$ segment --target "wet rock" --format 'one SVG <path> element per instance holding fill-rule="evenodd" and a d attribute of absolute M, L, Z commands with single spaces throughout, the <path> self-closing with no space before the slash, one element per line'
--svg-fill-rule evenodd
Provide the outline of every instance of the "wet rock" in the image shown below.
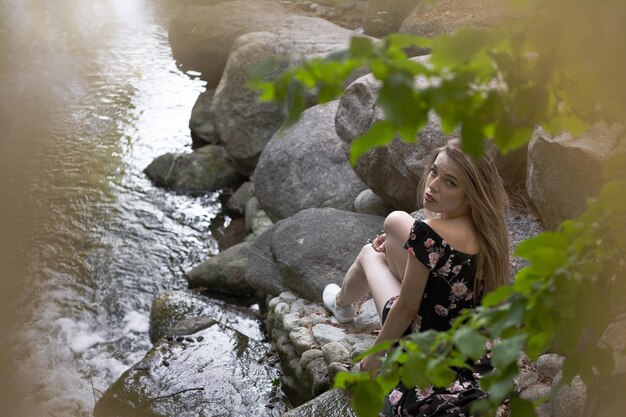
<path fill-rule="evenodd" d="M 176 330 L 179 323 L 191 318 L 202 318 L 223 323 L 243 333 L 256 340 L 264 340 L 257 318 L 249 308 L 233 305 L 220 300 L 213 299 L 195 294 L 189 291 L 171 291 L 160 294 L 153 300 L 150 317 L 150 326 L 149 331 L 151 343 L 155 343 L 162 337 L 168 335 L 189 334 Z M 192 322 L 185 325 L 197 325 Z"/>
<path fill-rule="evenodd" d="M 354 200 L 366 186 L 356 175 L 349 164 L 335 130 L 335 116 L 338 100 L 326 104 L 315 106 L 306 110 L 299 121 L 284 132 L 274 135 L 262 151 L 255 172 L 255 190 L 260 203 L 271 219 L 275 221 L 291 216 L 304 209 L 311 208 L 331 207 L 347 211 L 354 211 Z"/>
<path fill-rule="evenodd" d="M 207 145 L 187 154 L 167 153 L 156 158 L 143 172 L 157 185 L 182 193 L 201 194 L 222 188 L 234 186 L 240 183 L 242 179 L 234 169 L 226 152 L 221 146 Z"/>
<path fill-rule="evenodd" d="M 209 258 L 186 273 L 189 284 L 191 288 L 203 287 L 215 292 L 246 296 L 251 296 L 255 294 L 255 290 L 245 281 L 245 273 L 248 255 L 252 243 L 244 242 L 229 248 L 215 256 Z"/>
<path fill-rule="evenodd" d="M 198 148 L 210 144 L 219 144 L 219 137 L 209 116 L 209 112 L 215 90 L 208 90 L 200 94 L 192 110 L 189 125 L 192 141 L 192 148 Z"/>
<path fill-rule="evenodd" d="M 354 207 L 356 212 L 369 214 L 386 217 L 389 213 L 393 211 L 393 207 L 381 197 L 377 195 L 370 189 L 365 189 L 355 198 Z"/>
<path fill-rule="evenodd" d="M 539 127 L 529 145 L 529 155 L 528 174 L 526 183 L 528 195 L 540 214 L 544 226 L 548 229 L 555 229 L 563 220 L 578 217 L 587 207 L 586 199 L 597 195 L 602 185 L 604 164 L 618 144 L 618 137 L 623 133 L 623 129 L 617 125 L 611 127 L 599 124 L 575 139 L 569 132 L 552 138 Z"/>
<path fill-rule="evenodd" d="M 283 417 L 357 417 L 350 405 L 350 399 L 346 392 L 335 389 L 324 393 L 312 400 L 284 414 Z"/>
<path fill-rule="evenodd" d="M 272 396 L 272 381 L 276 376 L 275 371 L 257 361 L 270 349 L 267 344 L 254 341 L 242 334 L 221 324 L 215 324 L 193 335 L 195 342 L 184 347 L 177 343 L 172 343 L 164 339 L 145 355 L 142 360 L 123 374 L 105 393 L 94 408 L 94 417 L 101 417 L 139 415 L 148 417 L 224 415 L 239 415 L 272 416 L 266 407 Z M 273 408 L 285 406 L 272 401 Z"/>
<path fill-rule="evenodd" d="M 227 209 L 244 215 L 247 202 L 254 196 L 254 182 L 248 181 L 243 183 L 229 199 L 226 205 Z"/>
<path fill-rule="evenodd" d="M 233 0 L 220 2 L 216 4 L 197 7 L 188 7 L 172 20 L 169 31 L 169 39 L 174 58 L 186 68 L 201 71 L 203 79 L 207 81 L 207 88 L 215 88 L 218 84 L 224 70 L 233 42 L 240 36 L 246 33 L 260 31 L 274 30 L 285 20 L 288 15 L 287 11 L 276 2 L 260 0 Z"/>
<path fill-rule="evenodd" d="M 342 211 L 330 208 L 304 210 L 289 218 L 280 221 L 255 241 L 250 253 L 246 275 L 246 279 L 252 287 L 263 293 L 276 295 L 287 288 L 302 297 L 311 300 L 321 300 L 321 295 L 324 287 L 331 282 L 340 283 L 350 265 L 368 239 L 379 231 L 382 225 L 383 219 L 377 216 Z"/>

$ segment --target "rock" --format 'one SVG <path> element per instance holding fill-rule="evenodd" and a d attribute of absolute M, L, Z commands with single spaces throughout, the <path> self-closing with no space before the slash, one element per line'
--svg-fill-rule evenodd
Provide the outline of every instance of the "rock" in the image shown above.
<path fill-rule="evenodd" d="M 369 332 L 379 330 L 381 326 L 381 324 L 379 316 L 375 306 L 374 300 L 370 298 L 359 306 L 359 314 L 355 315 L 354 327 L 356 331 L 361 332 Z"/>
<path fill-rule="evenodd" d="M 192 343 L 169 342 L 164 339 L 145 355 L 142 360 L 127 371 L 110 387 L 96 404 L 94 411 L 94 417 L 140 415 L 148 417 L 218 415 L 244 415 L 267 416 L 275 415 L 266 406 L 272 398 L 272 381 L 278 373 L 263 364 L 263 358 L 270 348 L 268 344 L 257 342 L 236 331 L 221 324 L 216 324 L 194 334 Z M 274 401 L 273 406 L 284 407 Z"/>
<path fill-rule="evenodd" d="M 354 169 L 358 177 L 366 183 L 372 191 L 391 204 L 394 208 L 410 212 L 417 207 L 417 186 L 425 169 L 425 165 L 434 149 L 445 144 L 448 139 L 443 135 L 438 119 L 433 116 L 419 134 L 419 144 L 410 144 L 396 138 L 388 146 L 375 148 L 360 157 Z M 354 81 L 345 91 L 340 101 L 336 117 L 336 131 L 345 144 L 344 151 L 348 154 L 350 144 L 369 129 L 371 125 L 383 118 L 383 112 L 376 104 L 376 96 L 380 84 L 369 74 Z"/>
<path fill-rule="evenodd" d="M 393 207 L 381 197 L 377 195 L 370 189 L 365 189 L 357 197 L 354 203 L 354 207 L 356 212 L 369 214 L 386 217 L 389 213 L 393 211 Z"/>
<path fill-rule="evenodd" d="M 330 388 L 330 382 L 328 378 L 328 367 L 323 358 L 313 359 L 306 367 L 305 372 L 305 384 L 310 388 L 310 397 L 314 397 L 326 391 Z"/>
<path fill-rule="evenodd" d="M 274 72 L 273 77 L 288 67 L 296 65 L 308 58 L 323 56 L 348 45 L 352 32 L 321 19 L 304 16 L 291 16 L 280 23 L 275 31 L 248 33 L 238 38 L 234 43 L 223 75 L 215 93 L 211 111 L 211 116 L 223 143 L 233 160 L 238 171 L 244 175 L 249 175 L 255 167 L 259 155 L 272 136 L 283 122 L 285 114 L 283 106 L 273 102 L 258 102 L 259 92 L 250 89 L 246 84 L 250 70 L 259 64 L 278 57 L 284 58 L 280 68 Z"/>
<path fill-rule="evenodd" d="M 244 215 L 246 206 L 248 202 L 254 195 L 254 182 L 248 181 L 241 185 L 229 199 L 226 205 L 227 209 L 231 211 L 240 213 Z"/>
<path fill-rule="evenodd" d="M 559 372 L 554 379 L 552 385 L 553 393 L 550 402 L 553 417 L 578 417 L 582 416 L 584 406 L 586 397 L 586 386 L 578 376 L 573 379 L 571 384 L 562 386 L 556 390 L 561 381 L 562 375 L 562 371 Z"/>
<path fill-rule="evenodd" d="M 519 270 L 528 264 L 526 260 L 519 257 L 513 256 L 514 251 L 518 244 L 523 241 L 544 232 L 544 229 L 536 217 L 527 209 L 520 210 L 514 208 L 507 210 L 506 217 L 507 227 L 509 232 L 510 250 L 510 265 L 511 281 Z"/>
<path fill-rule="evenodd" d="M 245 277 L 248 284 L 261 294 L 265 294 L 276 295 L 288 289 L 283 281 L 271 248 L 272 237 L 275 225 L 255 238 L 249 253 Z"/>
<path fill-rule="evenodd" d="M 304 370 L 308 365 L 308 364 L 314 360 L 319 358 L 323 358 L 323 353 L 321 350 L 317 349 L 312 349 L 305 351 L 302 355 L 300 359 L 300 365 Z"/>
<path fill-rule="evenodd" d="M 311 331 L 304 327 L 297 327 L 289 333 L 289 338 L 293 344 L 295 350 L 298 356 L 302 355 L 305 352 L 313 348 L 316 344 Z"/>
<path fill-rule="evenodd" d="M 325 392 L 314 399 L 284 414 L 283 417 L 357 417 L 352 409 L 350 403 L 350 397 L 342 390 L 335 389 Z"/>
<path fill-rule="evenodd" d="M 255 191 L 261 205 L 271 219 L 275 221 L 291 216 L 304 209 L 311 208 L 331 207 L 346 211 L 354 211 L 354 200 L 366 186 L 356 175 L 349 164 L 336 131 L 334 123 L 338 100 L 326 104 L 315 106 L 306 110 L 299 121 L 281 134 L 275 134 L 262 151 L 255 172 Z"/>
<path fill-rule="evenodd" d="M 409 15 L 419 2 L 419 0 L 397 0 L 393 1 L 385 0 L 368 0 L 365 15 L 363 21 L 363 28 L 365 34 L 379 38 L 398 31 L 402 23 Z"/>
<path fill-rule="evenodd" d="M 408 16 L 400 26 L 399 32 L 427 37 L 432 37 L 443 34 L 455 32 L 464 27 L 479 29 L 485 29 L 502 24 L 517 15 L 511 9 L 507 2 L 503 2 L 499 0 L 468 0 L 461 2 L 453 0 L 439 0 L 435 2 L 420 2 L 416 8 Z"/>
<path fill-rule="evenodd" d="M 324 357 L 325 362 L 329 365 L 334 362 L 339 362 L 350 361 L 350 353 L 346 347 L 342 343 L 338 342 L 332 342 L 322 346 L 322 350 Z"/>
<path fill-rule="evenodd" d="M 530 386 L 519 393 L 520 398 L 530 401 L 535 401 L 547 396 L 550 393 L 551 387 L 540 383 L 538 383 Z"/>
<path fill-rule="evenodd" d="M 610 128 L 599 124 L 577 138 L 567 133 L 552 138 L 539 127 L 529 145 L 529 154 L 528 171 L 526 184 L 528 195 L 538 211 L 545 227 L 553 230 L 564 220 L 579 216 L 587 208 L 586 199 L 596 196 L 602 185 L 604 164 L 618 144 L 618 138 L 622 133 L 622 128 L 616 125 Z"/>
<path fill-rule="evenodd" d="M 345 329 L 344 329 L 321 323 L 316 325 L 312 328 L 312 332 L 314 337 L 317 342 L 323 345 L 334 342 L 339 342 L 343 341 L 346 337 L 346 333 Z"/>
<path fill-rule="evenodd" d="M 533 370 L 522 369 L 518 375 L 514 379 L 517 388 L 517 392 L 523 391 L 532 386 L 540 379 L 539 374 Z"/>
<path fill-rule="evenodd" d="M 396 138 L 386 146 L 372 149 L 360 157 L 354 169 L 358 177 L 366 183 L 374 193 L 381 197 L 396 209 L 411 212 L 418 206 L 417 189 L 433 150 L 443 145 L 450 139 L 459 137 L 458 131 L 448 136 L 444 135 L 439 118 L 432 111 L 425 125 L 418 134 L 415 144 L 410 144 Z M 348 154 L 350 146 L 355 139 L 363 134 L 376 122 L 383 118 L 383 110 L 375 104 L 380 83 L 369 74 L 357 79 L 345 91 L 337 108 L 336 127 L 337 133 L 344 143 L 344 151 Z M 526 160 L 526 153 L 523 149 L 512 152 L 505 156 L 496 153 L 495 159 L 508 191 L 518 192 L 520 185 L 524 183 Z M 412 60 L 429 66 L 429 56 L 412 58 Z M 418 88 L 428 88 L 428 81 L 418 78 L 417 83 Z"/>
<path fill-rule="evenodd" d="M 557 354 L 552 353 L 542 355 L 538 358 L 535 364 L 536 369 L 544 376 L 551 378 L 554 378 L 562 368 L 562 366 L 565 358 Z"/>
<path fill-rule="evenodd" d="M 280 221 L 255 241 L 251 250 L 246 275 L 249 284 L 262 293 L 276 294 L 288 288 L 300 296 L 309 300 L 321 300 L 322 289 L 329 283 L 341 283 L 347 270 L 368 238 L 378 233 L 382 226 L 383 218 L 376 216 L 342 211 L 330 208 L 306 209 L 289 218 Z"/>
<path fill-rule="evenodd" d="M 203 287 L 215 292 L 246 296 L 251 296 L 255 294 L 255 290 L 245 281 L 245 273 L 249 251 L 252 244 L 249 242 L 244 242 L 231 247 L 215 256 L 209 258 L 186 273 L 189 284 L 191 288 Z"/>
<path fill-rule="evenodd" d="M 626 314 L 622 314 L 613 318 L 612 318 L 601 337 L 599 344 L 602 346 L 607 346 L 612 349 L 614 368 L 611 374 L 612 375 L 626 374 Z"/>
<path fill-rule="evenodd" d="M 219 137 L 209 116 L 209 112 L 215 90 L 208 90 L 200 94 L 192 110 L 189 125 L 192 141 L 192 148 L 198 148 L 210 144 L 219 144 Z"/>
<path fill-rule="evenodd" d="M 247 237 L 247 233 L 245 219 L 241 217 L 237 217 L 229 219 L 222 213 L 213 219 L 209 227 L 212 236 L 217 242 L 218 246 L 218 250 L 223 251 L 243 242 Z"/>
<path fill-rule="evenodd" d="M 196 149 L 192 153 L 184 154 L 167 153 L 156 158 L 143 172 L 157 185 L 179 192 L 187 192 L 193 194 L 201 194 L 223 188 L 237 185 L 242 179 L 234 169 L 226 152 L 221 146 L 209 145 Z"/>
<path fill-rule="evenodd" d="M 257 318 L 249 308 L 233 305 L 225 302 L 194 294 L 188 291 L 171 291 L 160 294 L 153 300 L 150 317 L 150 326 L 149 331 L 151 343 L 156 343 L 162 336 L 176 334 L 176 331 L 172 332 L 179 322 L 190 318 L 199 317 L 208 318 L 226 324 L 256 340 L 263 340 L 264 337 Z"/>
<path fill-rule="evenodd" d="M 169 31 L 169 39 L 174 58 L 186 68 L 202 72 L 202 78 L 207 81 L 207 88 L 214 88 L 218 85 L 226 64 L 233 42 L 240 36 L 248 32 L 266 31 L 276 29 L 287 18 L 288 14 L 286 10 L 275 2 L 260 0 L 231 0 L 208 6 L 188 7 L 172 20 Z"/>

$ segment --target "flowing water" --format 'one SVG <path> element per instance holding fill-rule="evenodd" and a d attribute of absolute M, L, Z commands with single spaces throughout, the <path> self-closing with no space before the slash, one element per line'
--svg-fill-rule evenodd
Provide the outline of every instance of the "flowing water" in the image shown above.
<path fill-rule="evenodd" d="M 205 86 L 198 74 L 182 72 L 173 61 L 167 38 L 167 22 L 180 6 L 177 2 L 151 0 L 0 0 L 0 187 L 2 302 L 3 324 L 2 393 L 15 407 L 15 416 L 89 416 L 96 397 L 125 370 L 141 358 L 150 347 L 147 332 L 150 305 L 155 293 L 187 286 L 182 273 L 219 248 L 209 229 L 221 210 L 217 194 L 188 198 L 154 187 L 141 172 L 153 158 L 165 152 L 189 150 L 191 141 L 187 125 L 193 103 Z"/>

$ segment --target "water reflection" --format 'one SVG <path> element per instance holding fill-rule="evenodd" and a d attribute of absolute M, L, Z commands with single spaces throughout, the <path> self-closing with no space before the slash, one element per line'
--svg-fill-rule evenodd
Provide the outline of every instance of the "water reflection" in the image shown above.
<path fill-rule="evenodd" d="M 5 352 L 0 352 L 3 370 L 2 391 L 6 399 L 24 398 L 22 408 L 0 406 L 16 415 L 89 415 L 95 399 L 118 375 L 144 355 L 149 345 L 147 334 L 148 316 L 152 295 L 165 290 L 183 288 L 182 272 L 218 249 L 209 227 L 220 208 L 217 194 L 196 198 L 174 195 L 153 187 L 141 171 L 157 155 L 190 147 L 187 123 L 191 108 L 204 83 L 179 72 L 172 60 L 165 25 L 177 6 L 158 1 L 90 0 L 0 0 L 0 139 L 0 239 L 3 299 L 1 314 L 7 319 L 2 328 L 2 348 L 10 347 L 18 366 L 12 367 Z M 7 315 L 18 311 L 19 321 Z"/>

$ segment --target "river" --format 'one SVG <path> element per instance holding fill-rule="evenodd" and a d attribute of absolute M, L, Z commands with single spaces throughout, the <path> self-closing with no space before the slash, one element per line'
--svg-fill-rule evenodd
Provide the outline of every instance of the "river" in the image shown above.
<path fill-rule="evenodd" d="M 204 84 L 197 73 L 181 71 L 173 60 L 167 37 L 167 23 L 180 5 L 176 1 L 155 0 L 0 0 L 0 136 L 1 247 L 2 299 L 2 393 L 10 416 L 90 416 L 96 398 L 125 370 L 140 359 L 150 347 L 148 332 L 150 303 L 156 293 L 186 287 L 183 272 L 220 249 L 211 232 L 213 223 L 228 224 L 229 219 L 220 215 L 220 204 L 217 193 L 196 197 L 176 195 L 153 186 L 141 172 L 155 157 L 165 152 L 190 150 L 191 140 L 187 125 L 192 107 Z"/>

